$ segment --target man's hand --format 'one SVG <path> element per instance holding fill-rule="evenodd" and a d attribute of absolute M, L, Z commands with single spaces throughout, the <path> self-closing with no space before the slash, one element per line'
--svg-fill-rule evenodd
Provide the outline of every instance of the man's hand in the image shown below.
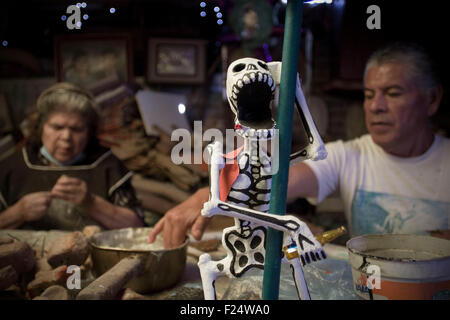
<path fill-rule="evenodd" d="M 187 232 L 190 227 L 192 236 L 197 240 L 200 240 L 210 219 L 201 216 L 201 210 L 205 201 L 207 201 L 208 195 L 208 188 L 198 190 L 198 192 L 182 203 L 168 211 L 165 215 L 153 228 L 149 236 L 149 243 L 153 243 L 160 232 L 163 231 L 164 247 L 167 249 L 179 246 L 184 242 Z"/>
<path fill-rule="evenodd" d="M 85 206 L 89 205 L 90 201 L 92 200 L 92 196 L 89 192 L 86 182 L 80 179 L 62 175 L 57 181 L 51 191 L 51 196 L 65 200 L 79 206 Z"/>
<path fill-rule="evenodd" d="M 52 197 L 50 192 L 34 192 L 36 193 L 31 193 L 24 196 L 20 199 L 18 204 L 20 208 L 20 212 L 25 222 L 35 221 L 40 219 L 47 214 L 47 211 L 49 207 Z"/>

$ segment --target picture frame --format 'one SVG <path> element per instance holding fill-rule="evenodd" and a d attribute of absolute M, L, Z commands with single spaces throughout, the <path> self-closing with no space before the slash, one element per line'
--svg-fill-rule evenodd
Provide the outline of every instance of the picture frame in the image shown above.
<path fill-rule="evenodd" d="M 6 94 L 2 93 L 0 93 L 0 136 L 4 134 L 12 132 L 15 128 L 14 125 L 9 106 L 8 106 Z"/>
<path fill-rule="evenodd" d="M 206 61 L 206 41 L 198 39 L 184 39 L 162 38 L 149 38 L 148 42 L 147 75 L 148 82 L 153 83 L 188 84 L 200 84 L 205 81 Z"/>
<path fill-rule="evenodd" d="M 122 34 L 83 34 L 63 35 L 55 37 L 55 67 L 57 80 L 70 82 L 86 89 L 93 87 L 99 83 L 108 79 L 115 79 L 121 81 L 131 81 L 133 77 L 133 61 L 131 36 L 128 34 Z"/>

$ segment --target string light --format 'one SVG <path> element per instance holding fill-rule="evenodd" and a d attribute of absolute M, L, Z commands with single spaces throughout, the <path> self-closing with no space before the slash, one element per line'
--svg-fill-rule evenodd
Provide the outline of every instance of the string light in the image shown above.
<path fill-rule="evenodd" d="M 218 21 L 216 21 L 218 25 L 222 25 L 223 24 L 223 20 L 222 19 L 223 15 L 220 11 L 220 7 L 219 6 L 215 6 L 213 9 L 213 10 L 215 13 L 217 20 Z M 206 3 L 205 1 L 201 1 L 200 3 L 200 7 L 204 9 L 202 11 L 201 9 L 200 16 L 202 17 L 206 17 L 207 15 L 205 8 L 206 8 Z"/>
<path fill-rule="evenodd" d="M 305 1 L 304 3 L 309 5 L 322 4 L 332 4 L 333 1 L 331 0 L 312 0 L 307 2 Z"/>

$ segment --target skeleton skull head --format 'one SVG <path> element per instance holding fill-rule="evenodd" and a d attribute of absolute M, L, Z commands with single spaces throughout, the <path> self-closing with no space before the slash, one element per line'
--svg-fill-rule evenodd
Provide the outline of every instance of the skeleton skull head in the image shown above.
<path fill-rule="evenodd" d="M 271 105 L 274 95 L 276 86 L 266 63 L 260 60 L 252 58 L 244 58 L 234 61 L 229 67 L 227 73 L 227 95 L 231 110 L 236 115 L 235 122 L 254 129 L 259 129 L 272 128 L 274 124 L 271 113 Z"/>

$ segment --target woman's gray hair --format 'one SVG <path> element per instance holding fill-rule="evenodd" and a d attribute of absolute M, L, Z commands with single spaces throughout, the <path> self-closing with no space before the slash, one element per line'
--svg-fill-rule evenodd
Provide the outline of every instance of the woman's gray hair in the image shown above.
<path fill-rule="evenodd" d="M 399 63 L 405 65 L 410 77 L 414 77 L 425 89 L 434 88 L 440 84 L 440 78 L 437 69 L 432 60 L 424 48 L 415 43 L 397 42 L 388 45 L 377 50 L 370 56 L 366 64 L 364 75 L 365 78 L 369 68 L 392 62 Z"/>
<path fill-rule="evenodd" d="M 43 125 L 45 124 L 51 114 L 56 112 L 75 113 L 80 115 L 86 123 L 88 130 L 88 134 L 89 138 L 93 138 L 97 132 L 98 122 L 97 105 L 92 95 L 86 91 L 73 84 L 65 82 L 59 82 L 44 90 L 37 99 L 37 108 L 39 113 L 38 128 L 38 136 L 41 137 Z"/>

